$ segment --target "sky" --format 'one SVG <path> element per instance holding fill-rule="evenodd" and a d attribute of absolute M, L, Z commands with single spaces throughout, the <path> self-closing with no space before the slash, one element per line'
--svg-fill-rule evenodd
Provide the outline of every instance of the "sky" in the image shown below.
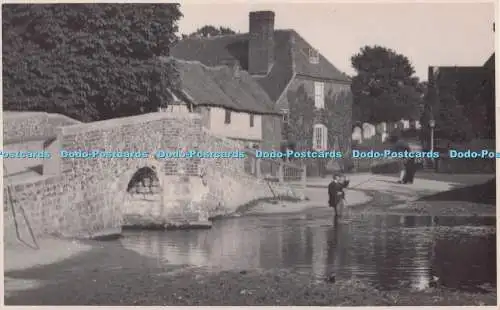
<path fill-rule="evenodd" d="M 179 23 L 180 33 L 190 33 L 207 24 L 229 27 L 238 32 L 248 32 L 248 15 L 250 11 L 263 10 L 271 10 L 275 12 L 275 29 L 294 29 L 340 70 L 350 75 L 354 74 L 350 61 L 351 56 L 356 53 L 365 45 L 379 45 L 389 48 L 408 57 L 414 66 L 417 76 L 422 80 L 427 80 L 428 66 L 434 65 L 443 66 L 481 66 L 494 51 L 494 40 L 493 23 L 495 18 L 493 2 L 473 3 L 456 2 L 452 3 L 353 3 L 317 2 L 297 3 L 263 2 L 258 3 L 240 2 L 215 2 L 211 3 L 198 4 L 181 2 L 181 10 L 184 16 Z"/>

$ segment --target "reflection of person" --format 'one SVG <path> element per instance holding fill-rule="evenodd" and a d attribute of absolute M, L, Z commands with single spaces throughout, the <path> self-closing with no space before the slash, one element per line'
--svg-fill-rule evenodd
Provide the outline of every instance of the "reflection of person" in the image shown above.
<path fill-rule="evenodd" d="M 335 212 L 335 216 L 342 216 L 342 211 L 343 211 L 345 195 L 344 190 L 348 185 L 349 181 L 344 179 L 339 172 L 333 172 L 333 181 L 329 184 L 328 188 L 329 202 L 330 207 L 334 208 Z"/>
<path fill-rule="evenodd" d="M 340 239 L 341 240 L 338 218 L 335 216 L 333 226 L 327 230 L 327 262 L 326 260 L 327 269 L 325 274 L 327 282 L 332 283 L 336 282 L 337 274 L 340 268 L 340 264 L 342 264 L 341 258 L 343 250 L 341 247 Z"/>

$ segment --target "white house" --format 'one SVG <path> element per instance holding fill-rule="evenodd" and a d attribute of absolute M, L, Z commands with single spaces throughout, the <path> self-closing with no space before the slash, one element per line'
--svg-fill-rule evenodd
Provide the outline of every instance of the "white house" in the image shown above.
<path fill-rule="evenodd" d="M 184 61 L 175 59 L 176 66 L 180 74 L 182 89 L 174 94 L 174 102 L 166 110 L 171 112 L 186 113 L 192 112 L 201 114 L 203 126 L 215 135 L 245 142 L 247 146 L 258 148 L 275 147 L 281 142 L 281 125 L 282 115 L 280 111 L 274 108 L 274 104 L 265 92 L 246 71 L 240 71 L 237 66 L 228 66 L 208 67 L 196 61 Z"/>

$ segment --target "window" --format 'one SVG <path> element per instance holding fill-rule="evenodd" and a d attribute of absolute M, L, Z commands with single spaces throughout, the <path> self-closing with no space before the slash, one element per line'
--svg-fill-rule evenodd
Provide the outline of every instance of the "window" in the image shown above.
<path fill-rule="evenodd" d="M 226 124 L 230 124 L 231 122 L 231 111 L 227 110 L 225 110 L 225 119 L 224 123 Z"/>
<path fill-rule="evenodd" d="M 326 126 L 322 124 L 315 124 L 313 130 L 313 149 L 316 150 L 326 150 L 328 146 L 327 143 L 327 139 L 328 131 Z"/>
<path fill-rule="evenodd" d="M 325 104 L 324 91 L 324 83 L 320 82 L 314 82 L 315 102 L 315 107 L 318 109 L 324 109 Z"/>
<path fill-rule="evenodd" d="M 252 114 L 250 114 L 250 127 L 254 127 L 254 115 Z"/>
<path fill-rule="evenodd" d="M 283 118 L 282 135 L 282 137 L 285 141 L 287 138 L 288 134 L 289 116 L 289 110 L 287 109 L 283 109 L 281 110 Z"/>
<path fill-rule="evenodd" d="M 319 55 L 318 51 L 312 48 L 310 48 L 309 51 L 309 62 L 312 64 L 318 64 L 319 62 Z"/>
<path fill-rule="evenodd" d="M 283 118 L 283 122 L 287 123 L 289 120 L 289 110 L 287 109 L 283 109 L 281 110 Z"/>

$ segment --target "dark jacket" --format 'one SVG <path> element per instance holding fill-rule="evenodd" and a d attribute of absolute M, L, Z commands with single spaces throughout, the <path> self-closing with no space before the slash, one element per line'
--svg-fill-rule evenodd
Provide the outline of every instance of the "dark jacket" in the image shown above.
<path fill-rule="evenodd" d="M 339 183 L 335 181 L 333 181 L 329 184 L 328 188 L 329 202 L 329 206 L 334 207 L 340 202 L 340 200 L 344 198 L 344 190 L 343 192 L 344 187 L 343 184 Z"/>

